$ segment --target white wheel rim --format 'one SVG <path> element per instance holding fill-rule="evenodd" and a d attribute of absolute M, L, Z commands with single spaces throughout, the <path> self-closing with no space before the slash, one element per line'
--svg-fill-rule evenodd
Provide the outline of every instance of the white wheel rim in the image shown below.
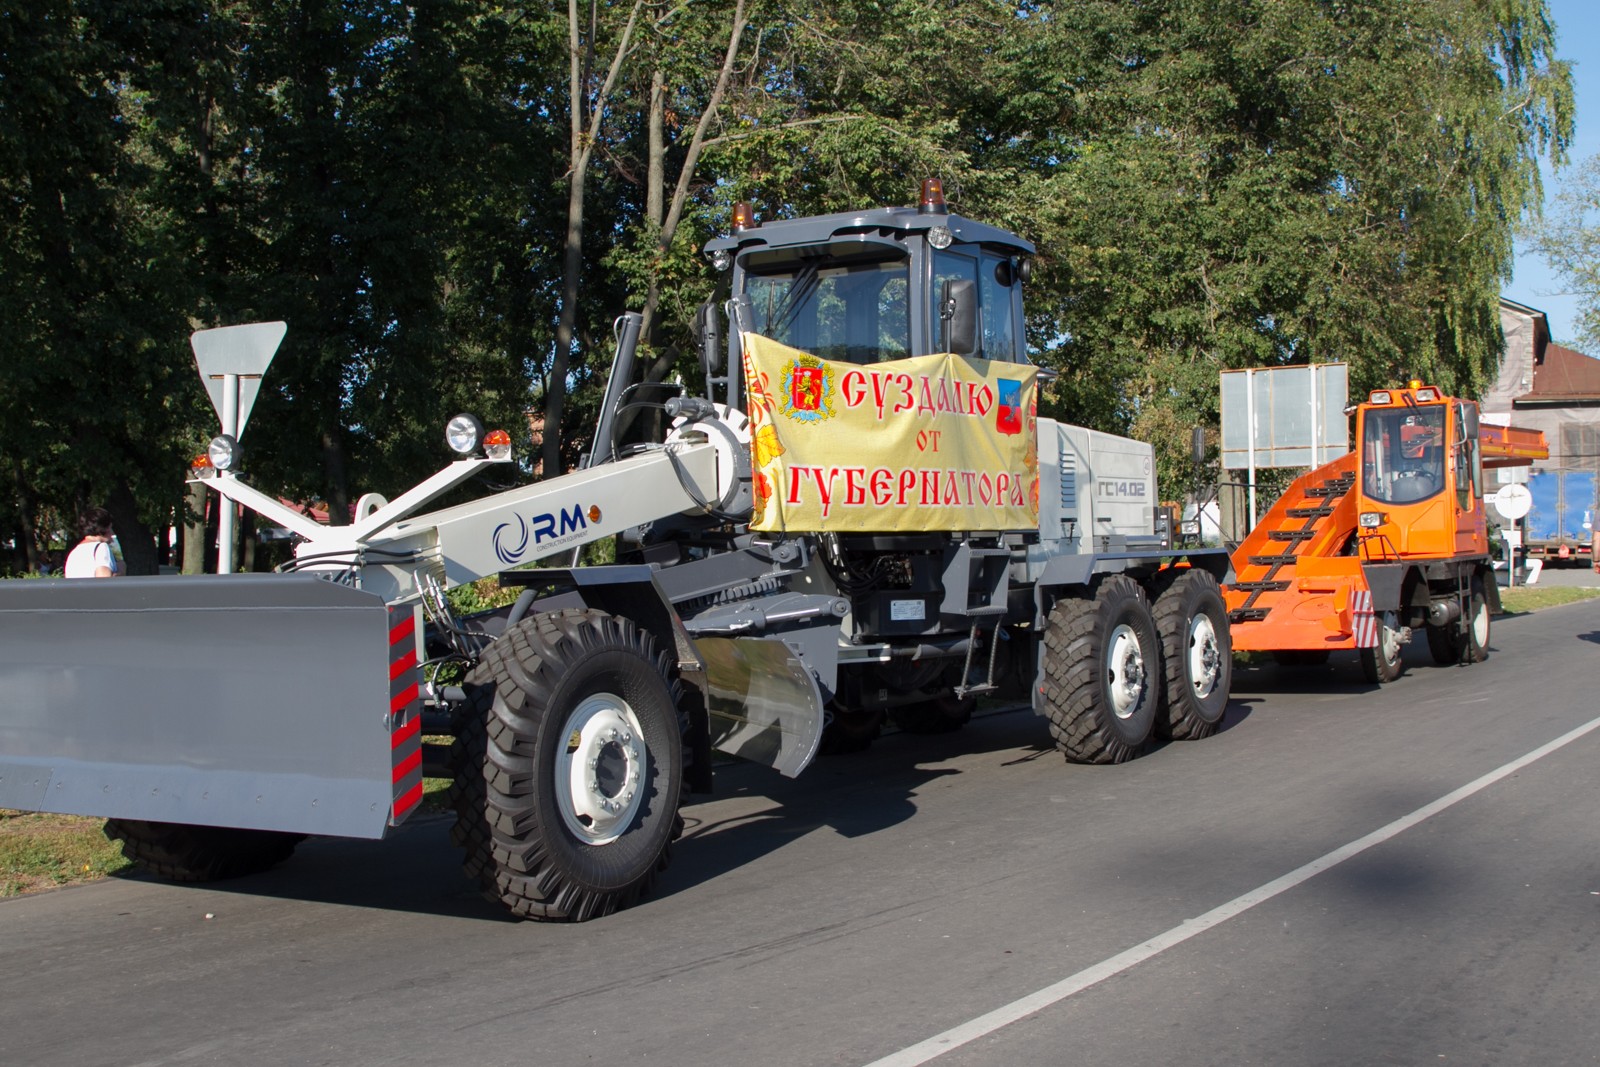
<path fill-rule="evenodd" d="M 1106 659 L 1107 689 L 1113 713 L 1120 719 L 1129 719 L 1140 710 L 1145 694 L 1146 673 L 1142 651 L 1136 632 L 1124 623 L 1114 629 L 1108 642 Z"/>
<path fill-rule="evenodd" d="M 647 753 L 639 721 L 629 705 L 614 694 L 602 693 L 588 697 L 573 710 L 564 724 L 561 745 L 556 754 L 555 788 L 557 804 L 567 829 L 581 841 L 599 846 L 615 840 L 627 830 L 644 802 L 642 785 Z"/>
<path fill-rule="evenodd" d="M 1471 624 L 1475 647 L 1479 649 L 1486 647 L 1489 638 L 1490 624 L 1490 616 L 1486 602 L 1480 598 L 1474 604 L 1474 612 Z"/>
<path fill-rule="evenodd" d="M 1401 643 L 1398 625 L 1398 615 L 1395 611 L 1383 612 L 1380 639 L 1380 650 L 1383 660 L 1387 663 L 1396 661 L 1400 654 Z"/>
<path fill-rule="evenodd" d="M 1188 661 L 1190 684 L 1196 697 L 1203 700 L 1211 695 L 1218 686 L 1221 674 L 1221 661 L 1216 631 L 1209 615 L 1201 613 L 1195 616 L 1190 623 L 1188 639 Z"/>

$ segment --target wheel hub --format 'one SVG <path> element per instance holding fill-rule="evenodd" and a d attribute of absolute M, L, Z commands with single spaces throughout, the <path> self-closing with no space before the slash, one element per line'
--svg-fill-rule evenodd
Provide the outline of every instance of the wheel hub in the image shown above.
<path fill-rule="evenodd" d="M 1146 673 L 1142 651 L 1137 635 L 1131 627 L 1122 624 L 1114 630 L 1108 643 L 1107 666 L 1107 689 L 1113 713 L 1120 719 L 1128 719 L 1138 711 L 1143 701 L 1146 682 Z"/>
<path fill-rule="evenodd" d="M 639 721 L 630 706 L 617 695 L 602 693 L 588 697 L 571 712 L 564 726 L 565 743 L 556 756 L 556 800 L 566 827 L 579 839 L 590 844 L 605 844 L 623 835 L 642 806 L 647 751 Z"/>
<path fill-rule="evenodd" d="M 1217 688 L 1221 675 L 1221 658 L 1215 629 L 1209 616 L 1204 614 L 1197 614 L 1191 622 L 1188 647 L 1189 675 L 1194 693 L 1199 699 L 1206 699 Z"/>

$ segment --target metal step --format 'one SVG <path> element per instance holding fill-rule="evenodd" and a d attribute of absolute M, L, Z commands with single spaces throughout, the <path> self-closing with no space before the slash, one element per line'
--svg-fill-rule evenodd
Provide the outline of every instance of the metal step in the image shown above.
<path fill-rule="evenodd" d="M 1289 581 L 1263 580 L 1259 581 L 1238 582 L 1234 583 L 1233 588 L 1248 592 L 1269 592 L 1287 590 L 1291 584 Z"/>
<path fill-rule="evenodd" d="M 1298 561 L 1299 557 L 1292 553 L 1273 555 L 1254 555 L 1248 557 L 1248 564 L 1266 567 L 1279 566 L 1292 566 Z"/>
<path fill-rule="evenodd" d="M 1288 517 L 1296 519 L 1316 519 L 1331 516 L 1335 509 L 1327 504 L 1315 507 L 1303 507 L 1289 508 L 1286 513 Z"/>
<path fill-rule="evenodd" d="M 1234 623 L 1256 621 L 1260 621 L 1266 618 L 1269 613 L 1270 609 L 1246 608 L 1248 609 L 1237 609 L 1229 613 L 1230 621 Z"/>
<path fill-rule="evenodd" d="M 1267 536 L 1269 540 L 1280 541 L 1287 541 L 1297 543 L 1308 541 L 1319 535 L 1317 530 L 1280 530 L 1269 532 Z"/>

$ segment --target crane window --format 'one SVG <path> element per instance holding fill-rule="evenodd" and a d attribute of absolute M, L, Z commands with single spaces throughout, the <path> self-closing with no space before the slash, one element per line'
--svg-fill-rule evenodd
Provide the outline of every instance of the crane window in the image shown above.
<path fill-rule="evenodd" d="M 1427 499 L 1439 493 L 1445 486 L 1445 404 L 1402 409 L 1370 410 L 1365 415 L 1363 439 L 1363 494 L 1374 501 L 1393 504 L 1407 504 Z"/>

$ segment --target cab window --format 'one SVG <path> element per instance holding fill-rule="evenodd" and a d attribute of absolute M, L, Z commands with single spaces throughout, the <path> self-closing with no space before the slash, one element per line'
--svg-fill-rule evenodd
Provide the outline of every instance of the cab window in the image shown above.
<path fill-rule="evenodd" d="M 1384 503 L 1403 504 L 1424 500 L 1441 492 L 1445 484 L 1445 404 L 1402 409 L 1368 410 L 1364 419 L 1362 492 L 1370 499 Z"/>

